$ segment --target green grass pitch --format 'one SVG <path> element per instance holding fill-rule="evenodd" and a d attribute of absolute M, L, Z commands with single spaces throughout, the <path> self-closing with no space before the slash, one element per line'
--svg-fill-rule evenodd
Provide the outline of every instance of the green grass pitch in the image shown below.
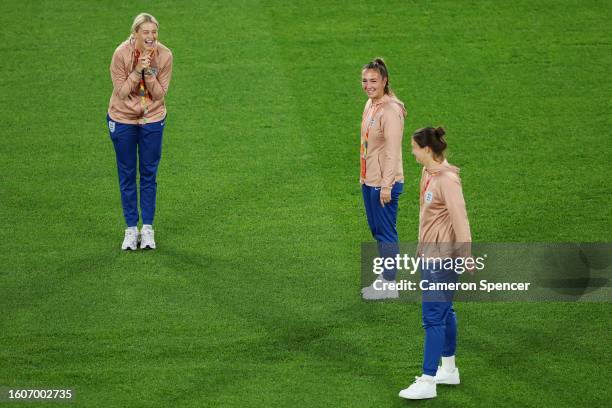
<path fill-rule="evenodd" d="M 610 1 L 395 1 L 391 2 L 313 1 L 24 1 L 5 0 L 0 3 L 1 44 L 0 255 L 0 387 L 72 387 L 76 401 L 66 406 L 97 407 L 400 407 L 414 405 L 396 396 L 420 372 L 423 340 L 419 304 L 365 303 L 359 299 L 359 243 L 370 240 L 358 183 L 358 132 L 365 97 L 360 88 L 360 67 L 375 56 L 383 56 L 389 65 L 391 86 L 408 107 L 405 136 L 427 124 L 446 126 L 452 162 L 460 167 L 475 242 L 610 242 L 610 207 L 612 8 Z M 458 361 L 464 383 L 457 388 L 439 387 L 437 399 L 417 404 L 432 407 L 547 407 L 606 406 L 610 402 L 612 309 L 609 303 L 457 303 L 459 325 Z M 145 10 L 160 20 L 160 40 L 174 52 L 174 73 L 167 100 L 169 113 L 159 174 L 156 251 L 121 253 L 123 227 L 113 149 L 104 122 L 111 87 L 109 65 L 114 48 L 127 37 L 133 17 Z M 404 137 L 405 192 L 400 201 L 398 227 L 401 241 L 415 241 L 418 223 L 418 169 Z"/>

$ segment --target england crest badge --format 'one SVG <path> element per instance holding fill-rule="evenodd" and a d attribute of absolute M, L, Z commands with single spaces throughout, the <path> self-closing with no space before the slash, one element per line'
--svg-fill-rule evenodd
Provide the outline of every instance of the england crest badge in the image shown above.
<path fill-rule="evenodd" d="M 427 203 L 431 203 L 433 200 L 433 192 L 429 191 L 427 191 L 425 195 L 425 202 Z"/>

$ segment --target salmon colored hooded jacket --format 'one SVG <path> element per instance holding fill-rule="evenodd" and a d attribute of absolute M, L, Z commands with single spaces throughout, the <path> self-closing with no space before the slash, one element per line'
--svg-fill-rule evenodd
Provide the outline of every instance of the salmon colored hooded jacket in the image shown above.
<path fill-rule="evenodd" d="M 130 38 L 118 46 L 114 53 L 110 68 L 113 90 L 109 103 L 108 113 L 111 119 L 119 123 L 132 124 L 141 124 L 162 121 L 166 115 L 165 96 L 168 90 L 171 77 L 173 56 L 170 50 L 158 41 L 156 49 L 152 56 L 151 66 L 156 73 L 155 75 L 140 75 L 134 70 L 137 64 L 136 55 L 135 40 Z M 148 108 L 145 114 L 142 98 L 140 94 L 140 81 L 144 77 L 145 90 L 145 103 Z"/>
<path fill-rule="evenodd" d="M 420 184 L 419 250 L 419 254 L 430 256 L 460 256 L 467 257 L 471 256 L 471 233 L 458 168 L 444 160 L 442 163 L 423 168 Z"/>
<path fill-rule="evenodd" d="M 365 177 L 361 174 L 360 183 L 372 187 L 392 187 L 395 183 L 404 181 L 402 158 L 402 142 L 405 117 L 407 113 L 403 103 L 393 95 L 386 94 L 373 104 L 370 98 L 364 108 L 361 131 L 362 157 L 363 158 L 365 146 Z"/>

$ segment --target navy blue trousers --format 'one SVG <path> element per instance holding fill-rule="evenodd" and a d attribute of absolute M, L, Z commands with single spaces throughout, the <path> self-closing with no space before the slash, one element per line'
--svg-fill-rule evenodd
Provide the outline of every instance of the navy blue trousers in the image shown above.
<path fill-rule="evenodd" d="M 109 133 L 115 149 L 120 191 L 124 217 L 128 227 L 137 226 L 139 220 L 137 186 L 137 164 L 140 177 L 140 204 L 143 224 L 153 224 L 156 206 L 156 198 L 157 184 L 156 180 L 158 167 L 161 158 L 162 142 L 165 120 L 141 125 L 133 124 L 125 124 L 113 121 L 107 114 Z"/>
<path fill-rule="evenodd" d="M 399 197 L 403 191 L 403 183 L 395 183 L 391 192 L 391 201 L 383 207 L 380 202 L 380 187 L 372 187 L 362 184 L 362 192 L 368 224 L 373 237 L 377 241 L 379 254 L 382 257 L 395 257 L 399 252 L 398 236 L 396 227 Z M 387 280 L 394 280 L 396 276 L 396 269 L 385 269 L 382 276 Z"/>
<path fill-rule="evenodd" d="M 422 317 L 423 327 L 425 331 L 423 373 L 428 375 L 435 376 L 440 358 L 454 356 L 456 350 L 457 328 L 456 314 L 452 306 L 454 291 L 423 291 L 422 302 Z M 445 269 L 438 265 L 434 267 L 421 267 L 421 279 L 426 280 L 430 283 L 449 282 L 458 282 L 458 276 L 454 270 L 449 268 Z"/>

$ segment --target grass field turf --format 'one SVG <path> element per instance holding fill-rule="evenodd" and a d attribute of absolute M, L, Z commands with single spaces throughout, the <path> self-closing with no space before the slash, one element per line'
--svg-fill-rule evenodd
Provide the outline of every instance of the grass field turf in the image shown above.
<path fill-rule="evenodd" d="M 358 298 L 359 242 L 370 241 L 357 182 L 358 127 L 365 98 L 360 89 L 359 68 L 376 55 L 387 58 L 393 88 L 407 106 L 406 134 L 426 124 L 444 124 L 451 148 L 450 161 L 460 166 L 474 239 L 481 242 L 610 241 L 609 139 L 612 52 L 611 5 L 607 2 L 394 2 L 390 3 L 304 2 L 294 5 L 277 2 L 98 2 L 4 1 L 0 7 L 2 29 L 1 98 L 3 120 L 0 183 L 1 296 L 0 387 L 73 387 L 78 407 L 220 406 L 262 407 L 275 406 L 335 407 L 406 406 L 396 393 L 421 372 L 422 336 L 419 305 L 362 303 Z M 431 406 L 606 406 L 610 398 L 610 304 L 462 304 L 457 305 L 460 333 L 458 357 L 464 383 L 458 388 L 439 387 L 437 399 L 417 404 Z M 111 89 L 108 67 L 114 48 L 126 37 L 133 17 L 145 9 L 160 19 L 160 40 L 174 51 L 174 73 L 167 101 L 169 114 L 158 183 L 157 252 L 120 253 L 123 228 L 113 150 L 103 120 Z M 398 227 L 402 241 L 415 240 L 417 229 L 417 168 L 404 142 L 406 187 L 400 203 Z"/>

